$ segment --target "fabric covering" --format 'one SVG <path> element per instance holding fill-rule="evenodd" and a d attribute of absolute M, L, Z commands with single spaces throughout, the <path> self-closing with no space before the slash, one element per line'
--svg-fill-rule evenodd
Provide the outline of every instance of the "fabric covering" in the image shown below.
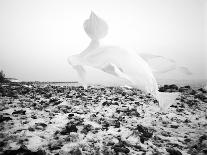
<path fill-rule="evenodd" d="M 192 72 L 186 67 L 178 65 L 176 61 L 172 59 L 167 58 L 163 56 L 157 55 L 146 53 L 139 53 L 140 56 L 146 61 L 147 61 L 150 66 L 151 70 L 152 68 L 153 73 L 157 73 L 162 74 L 175 70 L 177 70 L 182 73 L 186 75 L 192 75 Z M 159 62 L 163 65 L 160 65 L 159 67 L 155 67 L 157 66 L 151 64 L 152 60 L 154 60 L 155 59 L 159 59 Z"/>
<path fill-rule="evenodd" d="M 109 79 L 110 82 L 103 81 L 99 80 L 97 84 L 114 86 L 128 86 L 136 88 L 151 94 L 156 98 L 160 100 L 158 96 L 158 86 L 153 73 L 165 73 L 175 69 L 177 69 L 183 73 L 191 76 L 191 72 L 185 67 L 178 66 L 174 60 L 166 58 L 162 56 L 144 53 L 137 54 L 137 51 L 129 49 L 124 49 L 120 47 L 114 46 L 104 46 L 100 45 L 100 39 L 104 38 L 107 34 L 108 30 L 108 26 L 106 22 L 95 14 L 96 13 L 91 12 L 90 18 L 86 20 L 83 25 L 86 33 L 91 38 L 91 42 L 87 48 L 79 54 L 68 57 L 68 62 L 77 72 L 80 78 L 80 82 L 86 87 L 89 83 L 93 83 L 94 78 L 87 80 L 86 79 L 87 74 L 89 74 L 87 68 L 93 68 L 98 75 L 101 71 L 111 76 Z M 161 69 L 154 68 L 154 66 L 150 66 L 149 60 L 150 61 L 153 59 L 161 59 L 169 62 L 171 64 L 167 66 L 161 65 L 165 67 Z M 122 81 L 121 83 L 114 79 L 114 77 Z"/>
<path fill-rule="evenodd" d="M 95 68 L 102 71 L 106 73 L 125 80 L 125 82 L 120 85 L 126 85 L 137 88 L 151 94 L 155 97 L 157 97 L 158 87 L 157 83 L 147 62 L 138 55 L 135 51 L 123 49 L 121 47 L 111 46 L 100 46 L 99 40 L 106 35 L 108 31 L 108 27 L 105 21 L 97 16 L 96 14 L 92 12 L 89 19 L 84 22 L 84 28 L 86 32 L 91 39 L 91 43 L 84 51 L 77 55 L 70 56 L 68 59 L 68 63 L 73 66 L 73 67 L 77 72 L 80 77 L 83 84 L 86 85 L 88 84 L 85 81 L 85 77 L 87 73 L 84 67 L 89 66 Z M 105 83 L 100 83 L 103 84 Z"/>

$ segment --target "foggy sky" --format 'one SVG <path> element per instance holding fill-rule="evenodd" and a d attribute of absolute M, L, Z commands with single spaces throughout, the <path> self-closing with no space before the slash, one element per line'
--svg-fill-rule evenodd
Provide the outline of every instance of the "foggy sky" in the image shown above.
<path fill-rule="evenodd" d="M 186 66 L 193 72 L 193 76 L 187 76 L 175 71 L 157 76 L 159 78 L 200 79 L 207 78 L 207 0 L 111 0 L 56 0 L 0 0 L 0 68 L 5 72 L 8 77 L 14 77 L 23 80 L 58 81 L 77 81 L 77 73 L 67 64 L 67 57 L 71 55 L 81 53 L 88 45 L 90 40 L 83 30 L 83 21 L 88 18 L 92 10 L 109 24 L 109 31 L 107 37 L 102 40 L 104 44 L 109 45 L 127 46 L 135 49 L 141 51 L 164 56 L 174 59 L 182 66 Z"/>

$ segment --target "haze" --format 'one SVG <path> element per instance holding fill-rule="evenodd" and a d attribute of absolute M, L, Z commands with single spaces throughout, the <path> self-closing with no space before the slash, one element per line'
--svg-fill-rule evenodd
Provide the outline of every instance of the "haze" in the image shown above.
<path fill-rule="evenodd" d="M 109 31 L 107 37 L 102 40 L 104 44 L 123 46 L 130 47 L 139 51 L 160 55 L 174 59 L 179 65 L 188 67 L 193 73 L 190 77 L 175 70 L 165 74 L 155 76 L 158 78 L 191 79 L 207 79 L 207 0 L 112 0 L 76 0 L 72 1 L 64 0 L 60 0 L 56 1 L 52 0 L 0 0 L 0 67 L 8 77 L 12 77 L 27 81 L 77 81 L 78 77 L 76 73 L 67 62 L 67 57 L 71 55 L 81 53 L 88 45 L 90 40 L 83 30 L 83 21 L 88 18 L 92 10 L 109 24 Z M 91 78 L 96 77 L 92 75 Z"/>

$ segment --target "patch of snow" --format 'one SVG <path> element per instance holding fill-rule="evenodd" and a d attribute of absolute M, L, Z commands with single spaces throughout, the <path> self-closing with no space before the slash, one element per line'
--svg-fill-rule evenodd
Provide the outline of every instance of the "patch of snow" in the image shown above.
<path fill-rule="evenodd" d="M 33 151 L 37 151 L 38 148 L 44 144 L 45 144 L 44 140 L 38 136 L 32 136 L 31 139 L 30 137 L 27 145 L 27 148 Z"/>

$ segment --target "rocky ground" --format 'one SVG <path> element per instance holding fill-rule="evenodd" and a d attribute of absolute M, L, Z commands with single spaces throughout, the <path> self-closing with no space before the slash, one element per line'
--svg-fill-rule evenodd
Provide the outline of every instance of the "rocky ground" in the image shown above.
<path fill-rule="evenodd" d="M 180 94 L 175 103 L 169 107 L 167 111 L 160 111 L 157 101 L 151 96 L 136 89 L 132 89 L 119 87 L 88 87 L 87 91 L 83 87 L 49 86 L 51 85 L 43 86 L 35 84 L 5 84 L 0 86 L 0 154 L 7 155 L 43 155 L 47 154 L 74 155 L 122 155 L 126 154 L 131 155 L 183 155 L 187 154 L 196 155 L 203 155 L 207 154 L 207 93 L 205 89 L 193 90 L 190 86 L 180 87 L 173 85 L 166 85 L 160 88 L 160 92 L 179 92 Z"/>

